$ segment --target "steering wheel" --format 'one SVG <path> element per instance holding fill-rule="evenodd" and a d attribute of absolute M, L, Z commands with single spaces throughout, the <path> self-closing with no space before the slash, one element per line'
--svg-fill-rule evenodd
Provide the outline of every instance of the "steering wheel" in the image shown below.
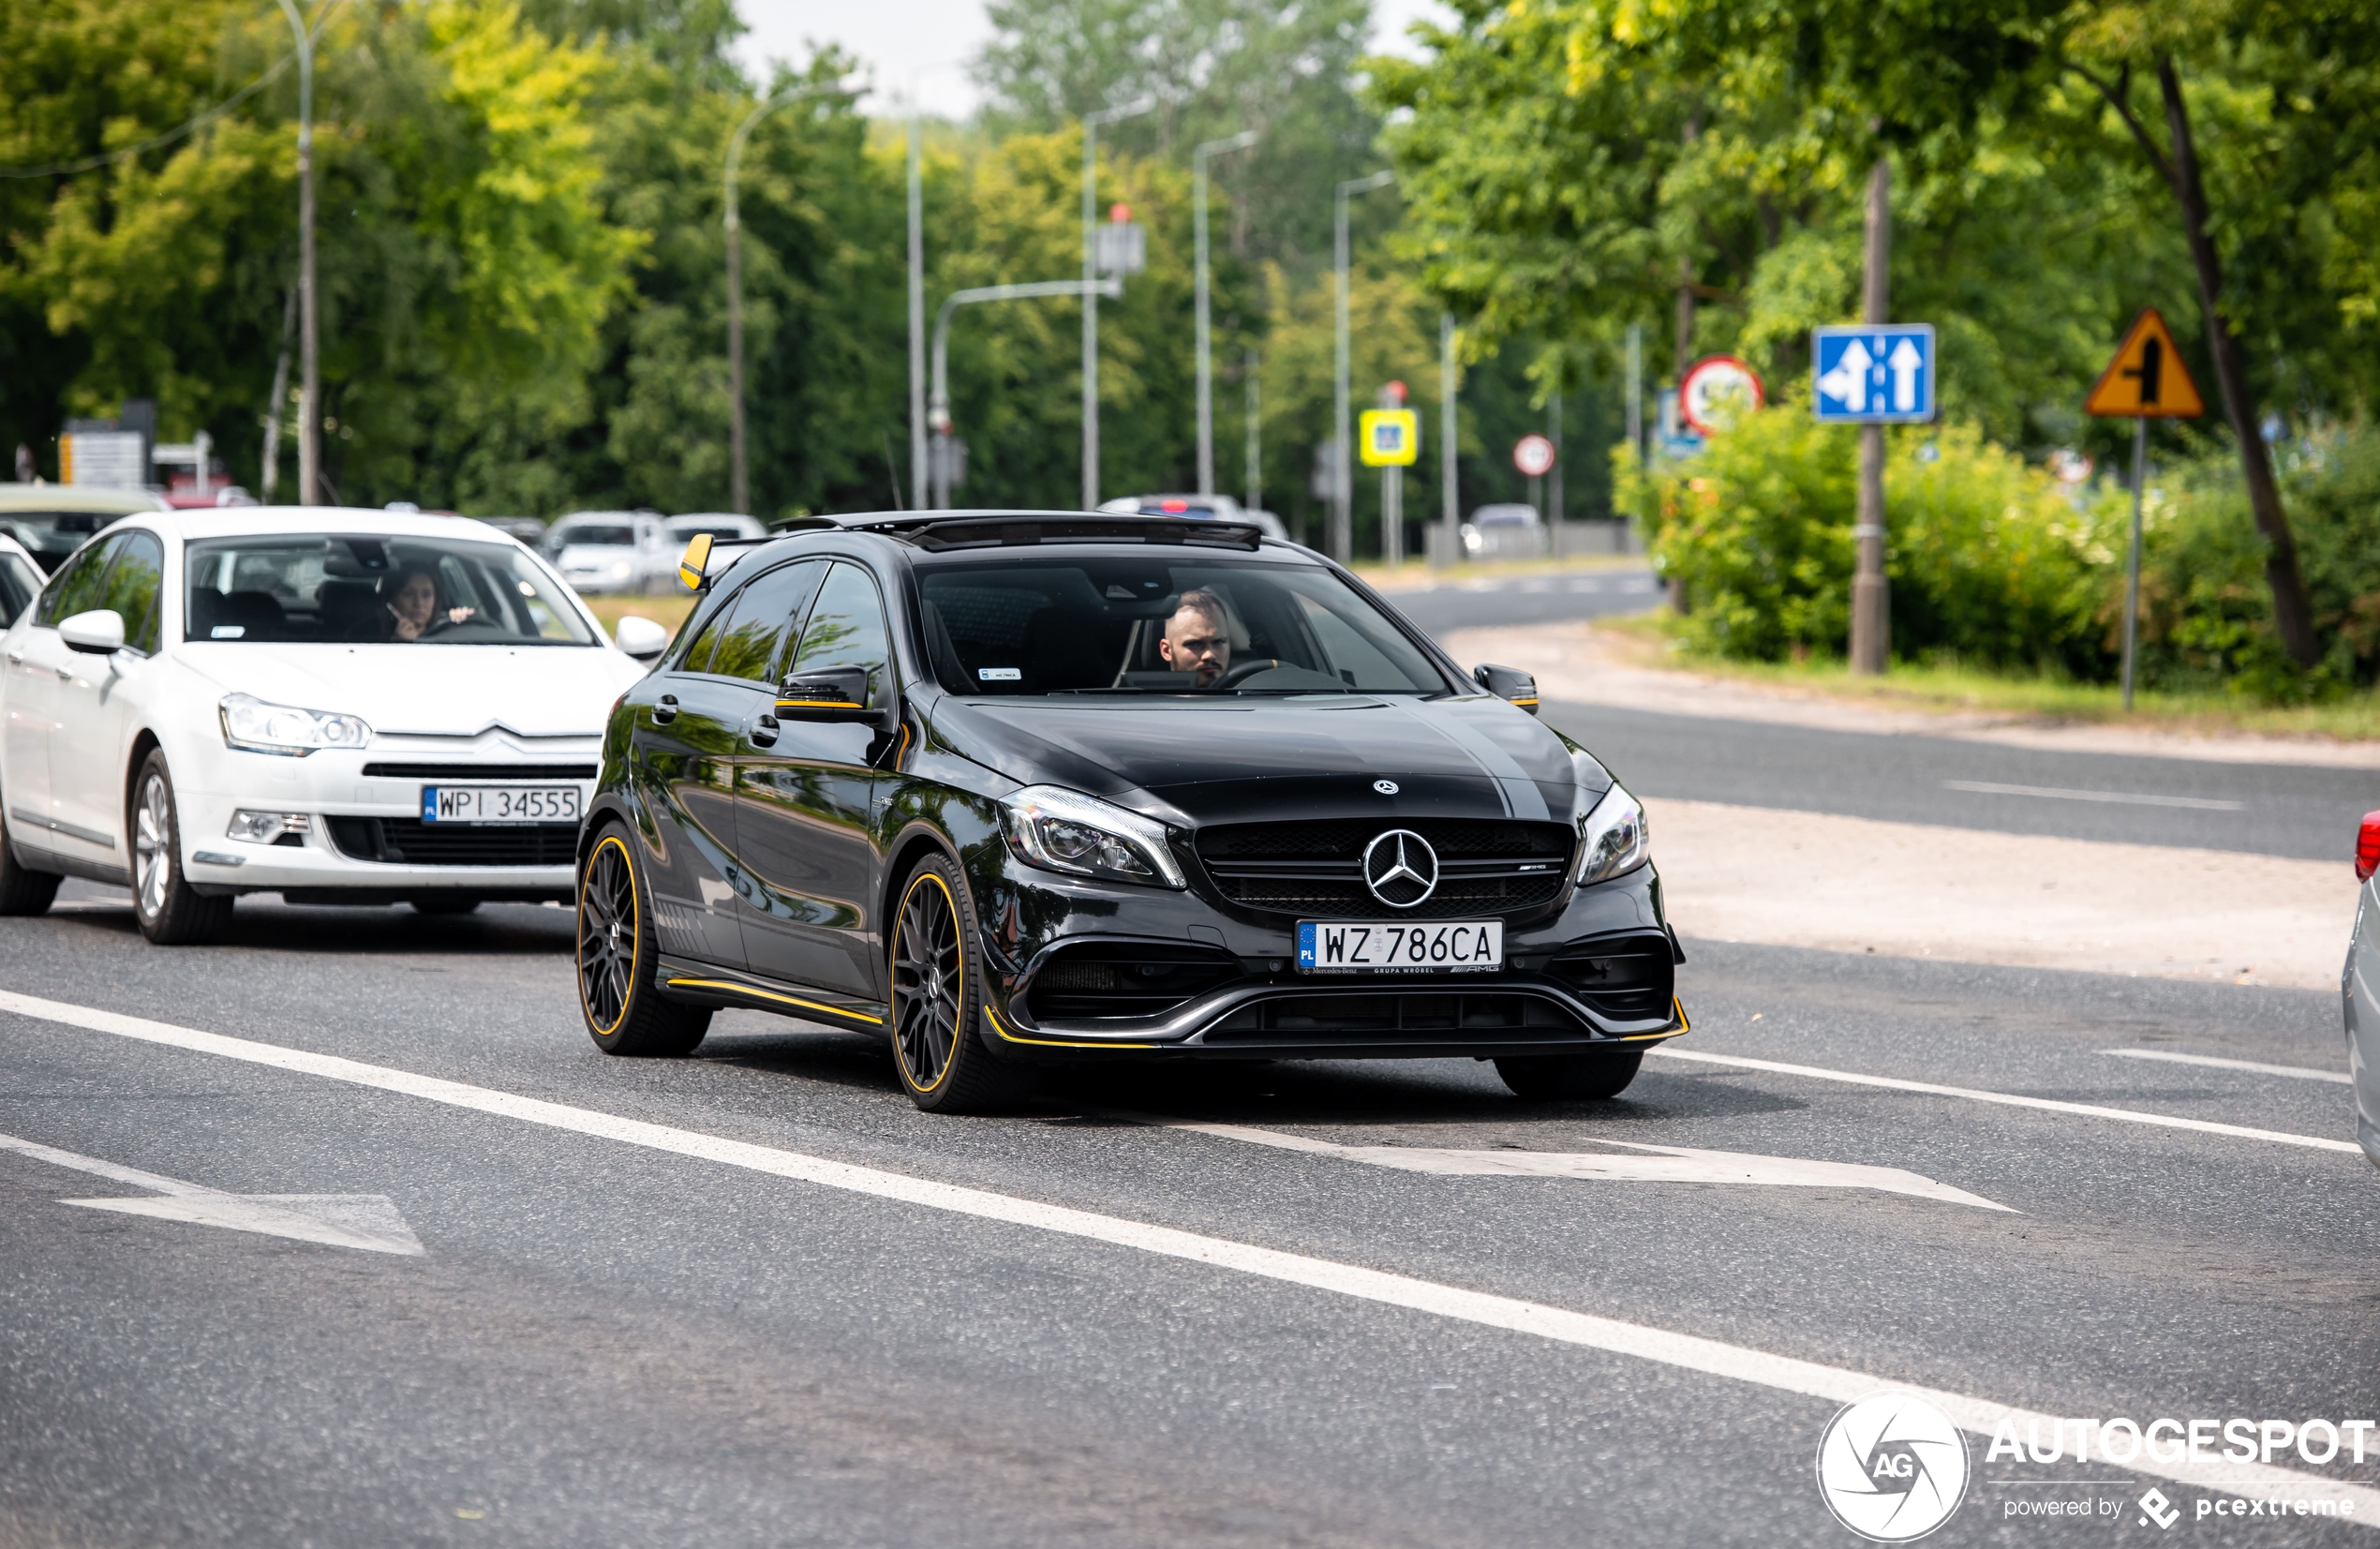
<path fill-rule="evenodd" d="M 1215 690 L 1235 688 L 1248 679 L 1261 673 L 1274 669 L 1283 665 L 1279 659 L 1253 659 L 1236 663 L 1225 671 L 1212 687 Z"/>
<path fill-rule="evenodd" d="M 427 639 L 460 626 L 482 621 L 474 609 L 461 618 L 454 618 L 450 614 L 442 613 L 432 620 L 416 639 Z"/>

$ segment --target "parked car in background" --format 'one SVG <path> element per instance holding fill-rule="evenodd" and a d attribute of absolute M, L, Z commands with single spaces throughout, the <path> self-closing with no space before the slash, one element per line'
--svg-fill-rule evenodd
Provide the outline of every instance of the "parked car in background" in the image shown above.
<path fill-rule="evenodd" d="M 1459 530 L 1466 559 L 1538 558 L 1547 554 L 1546 531 L 1536 508 L 1524 503 L 1495 503 L 1478 507 Z"/>
<path fill-rule="evenodd" d="M 1287 530 L 1276 515 L 1267 511 L 1242 507 L 1234 498 L 1225 495 L 1158 494 L 1125 497 L 1103 502 L 1098 510 L 1110 513 L 1249 522 L 1259 528 L 1268 537 L 1287 541 Z"/>
<path fill-rule="evenodd" d="M 29 484 L 0 484 L 0 532 L 18 541 L 46 573 L 50 573 L 93 535 L 126 515 L 171 509 L 162 498 L 145 491 L 33 483 Z"/>
<path fill-rule="evenodd" d="M 0 630 L 12 625 L 40 588 L 46 577 L 43 570 L 25 548 L 12 538 L 0 534 Z"/>
<path fill-rule="evenodd" d="M 67 874 L 130 886 L 139 929 L 156 944 L 205 942 L 224 929 L 237 894 L 275 891 L 294 901 L 408 902 L 426 914 L 466 914 L 483 901 L 570 898 L 575 835 L 593 786 L 606 709 L 647 669 L 607 640 L 582 601 L 530 550 L 468 519 L 315 507 L 156 513 L 122 520 L 72 557 L 0 641 L 0 914 L 40 914 Z M 652 655 L 666 644 L 659 626 L 641 620 Z"/>
<path fill-rule="evenodd" d="M 583 593 L 642 593 L 663 589 L 671 581 L 682 544 L 672 547 L 665 521 L 654 512 L 581 512 L 559 518 L 546 533 L 544 546 L 566 580 Z"/>
<path fill-rule="evenodd" d="M 682 554 L 687 544 L 697 535 L 707 534 L 716 542 L 724 542 L 761 539 L 767 536 L 767 529 L 757 518 L 738 514 L 701 513 L 670 518 L 667 524 L 671 549 L 677 554 Z M 675 584 L 675 589 L 681 593 L 690 591 L 679 577 Z"/>
<path fill-rule="evenodd" d="M 523 516 L 480 516 L 473 519 L 483 523 L 532 548 L 543 550 L 549 531 L 545 523 L 538 518 Z"/>

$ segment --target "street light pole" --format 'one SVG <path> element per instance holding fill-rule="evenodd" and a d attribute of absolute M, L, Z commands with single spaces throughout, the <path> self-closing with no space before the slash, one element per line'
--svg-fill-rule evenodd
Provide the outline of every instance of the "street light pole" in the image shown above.
<path fill-rule="evenodd" d="M 939 309 L 931 342 L 931 396 L 928 416 L 934 439 L 934 455 L 932 460 L 930 510 L 949 510 L 951 456 L 949 447 L 951 424 L 947 377 L 947 337 L 954 312 L 962 305 L 1048 297 L 1080 296 L 1087 304 L 1099 295 L 1117 296 L 1122 292 L 1121 280 L 1085 282 L 1067 280 L 1008 284 L 961 290 L 947 295 Z"/>
<path fill-rule="evenodd" d="M 724 178 L 729 352 L 731 405 L 731 507 L 736 514 L 750 514 L 743 350 L 742 292 L 737 176 L 744 145 L 756 125 L 770 112 L 797 100 L 840 89 L 840 83 L 811 82 L 789 88 L 756 106 L 734 131 L 726 156 Z"/>
<path fill-rule="evenodd" d="M 299 505 L 319 504 L 320 395 L 316 269 L 316 201 L 312 165 L 313 37 L 293 0 L 278 1 L 296 36 L 300 99 L 297 158 L 300 203 L 300 258 L 299 290 L 301 370 L 301 404 L 298 438 L 299 468 Z"/>
<path fill-rule="evenodd" d="M 1352 532 L 1352 499 L 1350 386 L 1348 199 L 1350 195 L 1377 189 L 1393 182 L 1393 174 L 1385 171 L 1336 185 L 1334 192 L 1334 286 L 1335 307 L 1334 370 L 1334 432 L 1331 526 L 1328 542 L 1330 556 L 1344 564 L 1351 560 Z"/>
<path fill-rule="evenodd" d="M 1458 394 L 1455 344 L 1456 328 L 1451 312 L 1442 312 L 1439 324 L 1441 395 L 1440 462 L 1443 536 L 1440 559 L 1443 564 L 1453 564 L 1461 556 L 1457 463 Z"/>
<path fill-rule="evenodd" d="M 1082 261 L 1082 382 L 1081 509 L 1094 511 L 1099 503 L 1099 467 L 1097 300 L 1100 294 L 1096 266 L 1096 130 L 1100 127 L 1151 112 L 1156 105 L 1153 96 L 1144 96 L 1126 104 L 1088 113 L 1083 116 L 1083 158 L 1081 181 Z"/>
<path fill-rule="evenodd" d="M 924 291 L 924 255 L 922 204 L 922 117 L 913 112 L 907 151 L 908 280 L 912 503 L 921 507 L 926 503 L 929 467 Z"/>
<path fill-rule="evenodd" d="M 1208 179 L 1209 156 L 1248 148 L 1259 141 L 1259 133 L 1251 130 L 1197 145 L 1194 150 L 1194 232 L 1197 426 L 1197 493 L 1211 497 L 1214 492 L 1214 480 Z"/>

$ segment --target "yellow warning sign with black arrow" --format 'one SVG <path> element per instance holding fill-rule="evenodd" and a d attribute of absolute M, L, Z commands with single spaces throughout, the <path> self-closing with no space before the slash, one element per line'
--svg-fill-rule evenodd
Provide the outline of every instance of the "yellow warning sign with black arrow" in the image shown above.
<path fill-rule="evenodd" d="M 2086 401 L 2086 412 L 2096 417 L 2194 418 L 2205 414 L 2204 402 L 2160 311 L 2150 306 L 2140 315 L 2125 337 L 2114 360 L 2098 380 Z"/>

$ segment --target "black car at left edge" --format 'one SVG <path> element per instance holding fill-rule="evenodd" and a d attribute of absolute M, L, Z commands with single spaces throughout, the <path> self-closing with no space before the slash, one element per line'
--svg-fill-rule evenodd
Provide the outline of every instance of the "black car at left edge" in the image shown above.
<path fill-rule="evenodd" d="M 1243 524 L 1118 515 L 975 512 L 821 518 L 769 541 L 690 547 L 686 578 L 705 593 L 656 668 L 614 706 L 579 853 L 578 986 L 590 1035 L 613 1054 L 682 1055 L 702 1040 L 716 1007 L 753 1007 L 885 1037 L 907 1092 L 929 1110 L 979 1111 L 1018 1100 L 1041 1065 L 1147 1060 L 1481 1057 L 1523 1097 L 1610 1097 L 1632 1080 L 1646 1046 L 1687 1031 L 1643 808 L 1586 751 L 1537 720 L 1533 680 L 1496 666 L 1466 673 L 1345 569 Z"/>

